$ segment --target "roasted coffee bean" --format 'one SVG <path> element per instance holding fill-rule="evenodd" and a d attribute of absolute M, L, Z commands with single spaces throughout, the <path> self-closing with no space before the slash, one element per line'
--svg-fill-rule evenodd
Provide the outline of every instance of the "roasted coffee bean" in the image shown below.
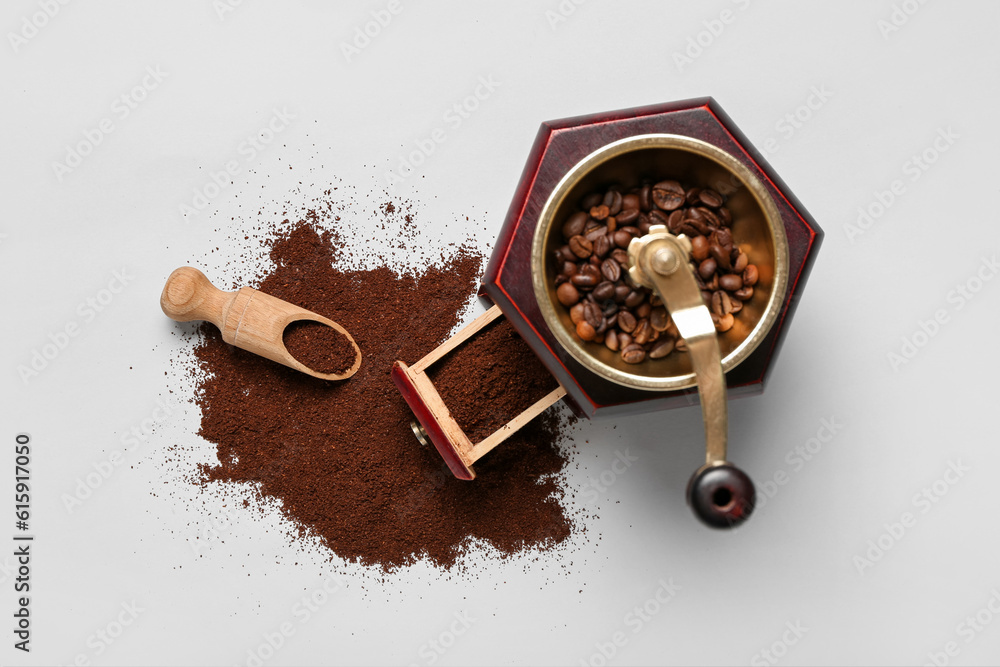
<path fill-rule="evenodd" d="M 606 332 L 608 327 L 608 320 L 603 317 L 596 330 L 596 334 L 595 341 L 599 342 L 603 342 L 604 336 Z"/>
<path fill-rule="evenodd" d="M 589 211 L 590 216 L 595 220 L 602 221 L 607 218 L 610 214 L 609 207 L 602 204 L 597 206 L 592 207 Z"/>
<path fill-rule="evenodd" d="M 631 334 L 636 327 L 637 321 L 634 315 L 630 312 L 626 310 L 618 312 L 617 321 L 619 329 L 624 332 Z"/>
<path fill-rule="evenodd" d="M 736 274 L 725 274 L 719 277 L 719 286 L 723 289 L 729 291 L 735 291 L 743 287 L 743 281 L 741 276 Z"/>
<path fill-rule="evenodd" d="M 615 301 L 618 303 L 624 303 L 627 297 L 632 291 L 630 287 L 626 285 L 618 284 L 615 288 Z"/>
<path fill-rule="evenodd" d="M 623 268 L 627 268 L 629 262 L 628 257 L 627 251 L 621 248 L 612 248 L 611 254 L 611 258 L 618 262 Z"/>
<path fill-rule="evenodd" d="M 579 288 L 591 288 L 597 285 L 600 281 L 600 275 L 593 265 L 587 264 L 584 269 L 570 278 L 571 283 Z"/>
<path fill-rule="evenodd" d="M 618 228 L 619 224 L 618 219 L 614 216 L 609 216 L 604 222 L 609 232 L 614 232 Z"/>
<path fill-rule="evenodd" d="M 706 306 L 711 307 L 711 300 L 713 292 L 703 288 L 701 291 L 702 298 L 706 305 Z"/>
<path fill-rule="evenodd" d="M 699 196 L 700 201 L 707 206 L 714 208 L 717 208 L 721 206 L 723 202 L 723 198 L 716 191 L 709 189 L 704 189 L 700 191 Z"/>
<path fill-rule="evenodd" d="M 604 318 L 601 308 L 591 301 L 586 301 L 584 305 L 584 321 L 588 322 L 595 330 L 599 328 Z"/>
<path fill-rule="evenodd" d="M 563 237 L 567 240 L 574 236 L 582 234 L 588 219 L 587 212 L 579 211 L 570 216 L 562 228 Z"/>
<path fill-rule="evenodd" d="M 641 291 L 633 290 L 626 298 L 624 303 L 627 308 L 635 308 L 641 304 L 645 299 L 645 294 Z"/>
<path fill-rule="evenodd" d="M 612 258 L 608 258 L 603 261 L 601 265 L 601 272 L 604 278 L 613 283 L 619 280 L 621 276 L 621 266 L 618 261 Z M 614 290 L 612 285 L 612 298 L 614 294 Z"/>
<path fill-rule="evenodd" d="M 653 203 L 659 208 L 666 211 L 673 211 L 680 207 L 685 202 L 685 191 L 677 181 L 660 181 L 653 186 L 651 196 Z"/>
<path fill-rule="evenodd" d="M 610 319 L 615 317 L 619 309 L 618 305 L 612 300 L 606 300 L 603 305 L 602 311 L 605 317 Z"/>
<path fill-rule="evenodd" d="M 759 278 L 759 274 L 757 266 L 753 264 L 748 264 L 744 270 L 742 275 L 743 285 L 752 287 L 757 284 Z"/>
<path fill-rule="evenodd" d="M 720 290 L 712 294 L 712 308 L 716 315 L 723 316 L 732 312 L 732 304 L 729 295 L 724 291 Z"/>
<path fill-rule="evenodd" d="M 646 356 L 646 353 L 642 346 L 634 343 L 622 349 L 621 357 L 623 361 L 629 364 L 637 364 L 643 362 Z"/>
<path fill-rule="evenodd" d="M 692 247 L 691 254 L 693 259 L 699 263 L 705 260 L 708 256 L 709 243 L 705 236 L 696 236 L 690 240 Z"/>
<path fill-rule="evenodd" d="M 711 210 L 706 208 L 700 207 L 693 210 L 700 213 L 699 219 L 705 223 L 713 229 L 721 229 L 721 219 Z"/>
<path fill-rule="evenodd" d="M 706 235 L 711 233 L 712 229 L 705 221 L 689 218 L 685 218 L 682 227 L 691 227 L 694 231 L 690 236 L 699 235 Z"/>
<path fill-rule="evenodd" d="M 732 217 L 731 213 L 728 208 L 722 208 L 718 211 L 721 224 L 728 227 L 732 221 Z"/>
<path fill-rule="evenodd" d="M 623 203 L 623 197 L 621 193 L 615 190 L 609 190 L 603 200 L 603 205 L 607 206 L 611 216 L 616 216 L 621 211 Z"/>
<path fill-rule="evenodd" d="M 638 214 L 640 206 L 640 200 L 638 194 L 631 193 L 623 196 L 622 207 L 623 211 L 631 210 L 635 210 Z"/>
<path fill-rule="evenodd" d="M 637 318 L 648 318 L 651 312 L 652 307 L 648 301 L 646 301 L 638 306 L 635 310 L 635 314 Z"/>
<path fill-rule="evenodd" d="M 654 333 L 648 319 L 643 318 L 638 320 L 634 329 L 631 333 L 634 339 L 635 344 L 644 345 L 651 340 Z"/>
<path fill-rule="evenodd" d="M 678 338 L 675 343 L 675 349 L 680 352 L 687 352 L 688 350 L 686 342 L 683 338 Z"/>
<path fill-rule="evenodd" d="M 732 293 L 736 298 L 742 301 L 747 301 L 753 297 L 754 292 L 754 288 L 750 286 L 745 286 Z"/>
<path fill-rule="evenodd" d="M 591 254 L 593 249 L 593 245 L 591 241 L 585 237 L 580 235 L 576 235 L 571 238 L 568 245 L 569 249 L 577 258 L 584 259 L 588 258 Z"/>
<path fill-rule="evenodd" d="M 728 228 L 719 228 L 714 231 L 710 240 L 714 243 L 720 245 L 726 252 L 731 252 L 734 247 L 732 233 Z"/>
<path fill-rule="evenodd" d="M 716 326 L 717 330 L 721 332 L 725 332 L 729 330 L 733 327 L 735 320 L 734 316 L 730 313 L 719 317 L 719 320 Z"/>
<path fill-rule="evenodd" d="M 604 301 L 614 298 L 615 287 L 614 282 L 606 280 L 597 285 L 594 289 L 592 293 L 594 297 L 597 301 Z"/>
<path fill-rule="evenodd" d="M 716 260 L 710 257 L 701 262 L 698 268 L 698 272 L 702 279 L 707 281 L 713 276 L 714 276 L 718 266 Z"/>
<path fill-rule="evenodd" d="M 731 263 L 729 253 L 721 246 L 717 244 L 712 244 L 709 248 L 709 252 L 710 258 L 714 259 L 719 267 L 725 270 L 729 270 L 731 267 Z"/>
<path fill-rule="evenodd" d="M 622 225 L 626 225 L 634 223 L 639 219 L 641 214 L 637 207 L 630 209 L 624 209 L 616 216 L 617 224 Z"/>
<path fill-rule="evenodd" d="M 578 324 L 581 321 L 583 321 L 584 317 L 585 302 L 579 302 L 570 309 L 570 318 L 574 325 Z"/>
<path fill-rule="evenodd" d="M 743 308 L 743 302 L 737 298 L 734 298 L 730 300 L 731 302 L 731 311 L 734 315 L 740 312 Z"/>
<path fill-rule="evenodd" d="M 745 269 L 748 265 L 749 260 L 748 255 L 744 252 L 740 251 L 733 263 L 733 272 L 742 274 Z"/>
<path fill-rule="evenodd" d="M 604 343 L 607 348 L 612 351 L 619 351 L 619 343 L 618 336 L 617 332 L 613 329 L 609 329 L 606 335 Z"/>
<path fill-rule="evenodd" d="M 653 307 L 662 306 L 663 302 L 657 293 L 652 293 L 649 298 L 650 303 Z"/>
<path fill-rule="evenodd" d="M 659 359 L 665 357 L 671 353 L 675 346 L 674 338 L 666 337 L 657 342 L 651 349 L 648 354 L 650 359 Z"/>
<path fill-rule="evenodd" d="M 564 261 L 562 267 L 561 274 L 568 277 L 573 275 L 578 272 L 578 265 L 574 262 Z"/>
<path fill-rule="evenodd" d="M 608 234 L 608 229 L 606 225 L 602 225 L 592 229 L 583 236 L 592 242 L 599 238 Z"/>
<path fill-rule="evenodd" d="M 719 276 L 716 272 L 709 281 L 706 282 L 705 287 L 709 290 L 713 292 L 719 289 Z"/>
<path fill-rule="evenodd" d="M 587 320 L 583 320 L 576 325 L 576 333 L 583 341 L 592 341 L 596 335 L 596 330 Z"/>
<path fill-rule="evenodd" d="M 692 187 L 686 191 L 685 196 L 685 204 L 688 206 L 693 206 L 699 203 L 699 196 L 701 189 L 697 187 Z"/>
<path fill-rule="evenodd" d="M 616 230 L 613 236 L 615 245 L 623 249 L 627 248 L 633 237 L 632 235 L 623 229 Z"/>
<path fill-rule="evenodd" d="M 667 330 L 670 322 L 669 316 L 665 308 L 661 307 L 653 308 L 649 316 L 650 323 L 654 330 L 662 332 Z"/>
<path fill-rule="evenodd" d="M 579 207 L 584 211 L 588 211 L 602 202 L 604 197 L 603 193 L 594 192 L 584 197 Z"/>
<path fill-rule="evenodd" d="M 651 195 L 651 186 L 645 185 L 637 192 L 640 204 L 640 209 L 645 212 L 647 212 L 651 210 L 653 206 Z"/>
<path fill-rule="evenodd" d="M 580 295 L 576 287 L 571 282 L 567 282 L 560 285 L 556 291 L 556 295 L 558 300 L 563 306 L 570 307 L 577 303 L 580 299 Z"/>
<path fill-rule="evenodd" d="M 630 334 L 619 331 L 618 337 L 619 347 L 622 349 L 634 343 L 632 336 Z"/>
<path fill-rule="evenodd" d="M 593 256 L 602 259 L 606 256 L 612 247 L 612 243 L 607 234 L 597 237 L 593 242 Z"/>

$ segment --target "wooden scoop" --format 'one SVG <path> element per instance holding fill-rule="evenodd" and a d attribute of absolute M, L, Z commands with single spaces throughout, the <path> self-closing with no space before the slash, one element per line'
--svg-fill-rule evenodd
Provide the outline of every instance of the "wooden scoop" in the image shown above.
<path fill-rule="evenodd" d="M 160 303 L 163 312 L 172 319 L 179 322 L 204 320 L 214 324 L 221 330 L 224 342 L 323 380 L 344 380 L 355 374 L 361 363 L 361 353 L 352 336 L 340 325 L 322 316 L 251 288 L 244 287 L 235 292 L 225 292 L 216 288 L 201 271 L 192 267 L 181 267 L 171 273 L 161 294 Z M 283 341 L 283 333 L 290 323 L 302 320 L 311 320 L 331 327 L 347 338 L 355 350 L 355 360 L 352 366 L 342 374 L 316 372 L 298 361 L 288 352 Z"/>

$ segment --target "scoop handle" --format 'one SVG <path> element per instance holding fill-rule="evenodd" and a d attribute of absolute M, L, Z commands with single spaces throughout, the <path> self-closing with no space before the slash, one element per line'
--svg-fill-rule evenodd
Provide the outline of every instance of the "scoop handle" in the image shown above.
<path fill-rule="evenodd" d="M 216 288 L 202 272 L 193 267 L 185 266 L 174 270 L 168 278 L 160 297 L 161 308 L 168 317 L 179 322 L 202 320 L 209 321 L 223 330 L 229 308 L 236 297 L 236 292 L 225 292 Z"/>

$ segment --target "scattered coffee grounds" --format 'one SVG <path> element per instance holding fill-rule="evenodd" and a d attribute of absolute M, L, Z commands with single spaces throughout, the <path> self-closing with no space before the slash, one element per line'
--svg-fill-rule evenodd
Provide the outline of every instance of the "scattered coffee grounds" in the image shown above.
<path fill-rule="evenodd" d="M 331 327 L 311 320 L 299 320 L 288 324 L 283 333 L 283 343 L 290 354 L 298 361 L 316 372 L 331 374 L 340 374 L 351 368 L 356 360 L 356 351 L 350 340 Z"/>
<path fill-rule="evenodd" d="M 660 297 L 629 279 L 627 248 L 632 239 L 647 234 L 652 225 L 665 225 L 672 234 L 684 234 L 692 241 L 691 260 L 698 285 L 718 332 L 731 330 L 744 302 L 752 298 L 758 278 L 758 267 L 749 263 L 748 248 L 735 244 L 731 230 L 732 216 L 720 194 L 711 189 L 687 188 L 672 179 L 636 187 L 624 195 L 617 187 L 584 196 L 579 209 L 568 217 L 561 230 L 566 243 L 554 253 L 557 300 L 569 310 L 578 337 L 619 352 L 626 364 L 661 358 L 686 347 Z"/>
<path fill-rule="evenodd" d="M 574 522 L 562 504 L 566 493 L 559 480 L 568 458 L 559 436 L 568 418 L 560 411 L 548 410 L 478 464 L 475 482 L 454 480 L 434 449 L 419 445 L 410 428 L 411 412 L 390 379 L 390 369 L 397 358 L 413 364 L 449 336 L 476 285 L 484 257 L 463 248 L 417 273 L 399 273 L 386 266 L 344 268 L 353 252 L 335 231 L 322 231 L 308 220 L 283 224 L 271 244 L 272 271 L 261 280 L 258 289 L 335 320 L 353 334 L 365 360 L 354 378 L 340 382 L 322 382 L 223 343 L 216 327 L 203 326 L 195 353 L 200 369 L 196 399 L 202 413 L 200 435 L 216 446 L 219 464 L 203 468 L 199 484 L 250 483 L 262 501 L 277 500 L 302 537 L 315 537 L 339 557 L 388 570 L 424 559 L 448 569 L 477 544 L 490 546 L 503 557 L 534 548 L 553 549 L 574 533 Z"/>
<path fill-rule="evenodd" d="M 507 320 L 501 317 L 428 369 L 428 376 L 455 420 L 473 444 L 481 441 L 559 386 L 557 382 Z"/>

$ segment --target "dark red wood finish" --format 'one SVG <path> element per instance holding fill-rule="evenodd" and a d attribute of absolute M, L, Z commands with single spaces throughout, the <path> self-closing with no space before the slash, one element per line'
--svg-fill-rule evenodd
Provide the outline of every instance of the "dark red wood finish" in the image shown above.
<path fill-rule="evenodd" d="M 456 478 L 467 481 L 475 479 L 475 474 L 472 469 L 465 465 L 454 445 L 447 436 L 422 399 L 410 378 L 397 361 L 391 370 L 391 378 L 442 458 Z"/>
<path fill-rule="evenodd" d="M 630 414 L 698 404 L 697 389 L 654 393 L 620 386 L 600 378 L 578 363 L 560 346 L 544 322 L 532 289 L 530 253 L 533 236 L 543 205 L 559 181 L 578 161 L 607 143 L 640 134 L 666 133 L 690 136 L 712 144 L 736 157 L 760 179 L 777 204 L 788 237 L 790 256 L 789 288 L 780 315 L 765 340 L 748 358 L 727 374 L 729 398 L 762 393 L 772 359 L 776 356 L 822 239 L 823 231 L 758 152 L 711 97 L 629 109 L 542 123 L 483 279 L 482 292 L 498 306 L 547 367 L 567 389 L 567 400 L 578 413 L 586 416 Z"/>

